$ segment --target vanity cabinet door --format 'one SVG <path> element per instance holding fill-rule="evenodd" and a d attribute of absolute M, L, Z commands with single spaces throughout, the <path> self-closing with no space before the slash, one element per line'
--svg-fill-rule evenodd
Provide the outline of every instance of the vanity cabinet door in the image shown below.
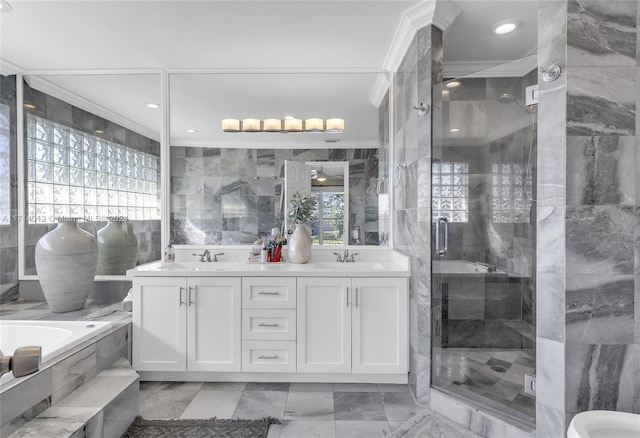
<path fill-rule="evenodd" d="M 189 278 L 187 300 L 188 309 L 187 325 L 187 371 L 225 371 L 232 372 L 241 370 L 241 279 L 231 277 Z"/>
<path fill-rule="evenodd" d="M 352 312 L 353 369 L 353 373 L 408 373 L 408 297 L 407 278 L 352 278 Z"/>
<path fill-rule="evenodd" d="M 351 285 L 351 278 L 319 278 L 306 277 L 297 279 L 297 372 L 351 372 L 351 309 L 349 299 L 349 289 Z"/>
<path fill-rule="evenodd" d="M 133 279 L 133 302 L 132 323 L 133 367 L 139 371 L 185 371 L 186 359 L 186 316 L 187 302 L 186 279 L 182 277 L 138 277 Z"/>

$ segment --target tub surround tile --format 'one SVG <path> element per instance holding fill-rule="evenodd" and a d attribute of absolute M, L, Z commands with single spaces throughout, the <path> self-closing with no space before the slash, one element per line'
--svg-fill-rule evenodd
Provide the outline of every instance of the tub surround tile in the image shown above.
<path fill-rule="evenodd" d="M 627 65 L 636 66 L 636 40 L 637 2 L 615 0 L 606 2 L 590 0 L 571 0 L 568 2 L 567 17 L 568 25 L 567 29 L 568 61 L 569 66 L 607 66 L 611 65 L 622 66 Z"/>
<path fill-rule="evenodd" d="M 554 341 L 563 342 L 565 334 L 565 292 L 564 277 L 562 274 L 539 272 L 537 274 L 537 298 L 536 302 L 537 322 L 536 326 L 537 332 L 537 336 Z"/>
<path fill-rule="evenodd" d="M 76 353 L 70 357 L 56 364 L 52 368 L 52 391 L 51 400 L 54 405 L 96 375 L 96 346 L 94 344 Z"/>
<path fill-rule="evenodd" d="M 568 136 L 567 141 L 567 205 L 635 205 L 635 137 L 610 136 L 602 137 L 584 137 Z"/>
<path fill-rule="evenodd" d="M 568 206 L 566 213 L 567 252 L 566 259 L 566 269 L 568 274 L 634 274 L 633 257 L 635 222 L 634 208 L 625 206 Z"/>
<path fill-rule="evenodd" d="M 566 281 L 566 337 L 567 343 L 592 344 L 632 344 L 634 340 L 634 275 L 568 275 Z"/>
<path fill-rule="evenodd" d="M 26 411 L 42 403 L 44 399 L 49 400 L 50 394 L 52 394 L 52 370 L 49 368 L 36 373 L 30 378 L 24 380 L 21 384 L 7 390 L 2 393 L 2 403 L 0 403 L 0 418 L 3 422 L 2 426 L 9 422 L 15 418 L 20 416 Z"/>
<path fill-rule="evenodd" d="M 567 135 L 615 135 L 630 136 L 635 135 L 635 127 L 636 111 L 635 94 L 627 91 L 635 89 L 635 80 L 636 74 L 635 67 L 574 67 L 567 70 L 568 81 L 567 92 Z"/>
<path fill-rule="evenodd" d="M 537 391 L 536 398 L 537 402 L 554 409 L 561 411 L 565 411 L 565 402 L 563 397 L 558 397 L 558 388 L 564 387 L 565 381 L 565 343 L 558 342 L 538 337 L 536 344 L 536 362 L 539 364 L 544 363 L 546 366 L 540 367 L 536 370 L 537 380 Z"/>

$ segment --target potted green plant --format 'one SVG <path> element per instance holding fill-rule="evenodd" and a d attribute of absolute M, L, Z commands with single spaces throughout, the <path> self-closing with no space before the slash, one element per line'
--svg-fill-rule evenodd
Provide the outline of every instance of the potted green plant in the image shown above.
<path fill-rule="evenodd" d="M 296 228 L 288 241 L 288 253 L 289 261 L 293 263 L 307 263 L 311 257 L 311 238 L 305 225 L 315 219 L 317 208 L 317 199 L 311 196 L 303 196 L 297 191 L 289 202 L 288 217 L 296 224 Z"/>

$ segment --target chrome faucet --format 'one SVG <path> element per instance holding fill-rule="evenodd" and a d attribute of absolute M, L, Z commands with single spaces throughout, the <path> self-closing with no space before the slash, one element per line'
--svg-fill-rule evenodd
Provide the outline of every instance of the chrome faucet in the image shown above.
<path fill-rule="evenodd" d="M 348 249 L 345 249 L 343 257 L 343 262 L 349 262 L 349 253 Z"/>
<path fill-rule="evenodd" d="M 479 262 L 473 262 L 474 265 L 479 266 L 486 268 L 488 273 L 497 272 L 497 270 L 496 266 L 487 263 Z"/>
<path fill-rule="evenodd" d="M 356 255 L 359 255 L 359 253 L 351 253 L 351 255 L 349 261 L 349 262 L 353 262 L 352 263 L 356 261 L 355 258 Z"/>
<path fill-rule="evenodd" d="M 15 377 L 22 377 L 39 371 L 41 360 L 41 346 L 23 346 L 25 347 L 20 347 L 15 350 L 13 356 L 5 356 L 0 349 L 0 376 L 11 371 Z"/>
<path fill-rule="evenodd" d="M 336 262 L 343 262 L 342 256 L 337 252 L 332 252 L 334 253 L 332 254 L 337 256 Z"/>
<path fill-rule="evenodd" d="M 199 261 L 202 262 L 212 262 L 211 255 L 209 250 L 205 249 L 202 254 L 200 254 L 194 253 L 193 256 L 198 256 L 200 257 Z M 217 260 L 218 259 L 214 260 L 217 261 Z"/>

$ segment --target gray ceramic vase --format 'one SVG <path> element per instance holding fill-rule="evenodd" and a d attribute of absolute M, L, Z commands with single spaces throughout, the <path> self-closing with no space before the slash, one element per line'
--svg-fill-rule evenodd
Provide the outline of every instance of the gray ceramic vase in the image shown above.
<path fill-rule="evenodd" d="M 127 218 L 109 217 L 107 225 L 97 232 L 98 252 L 98 263 L 96 275 L 125 275 L 127 270 L 136 266 L 138 251 L 138 240 L 131 223 Z"/>
<path fill-rule="evenodd" d="M 296 228 L 288 240 L 287 248 L 288 261 L 292 263 L 303 264 L 308 262 L 311 257 L 311 248 L 312 240 L 304 224 L 296 224 Z"/>
<path fill-rule="evenodd" d="M 36 244 L 35 253 L 35 262 L 39 281 L 48 304 L 53 312 L 68 312 L 84 308 L 95 277 L 98 257 L 97 246 L 97 237 L 95 227 L 90 221 L 93 230 L 93 234 L 87 232 L 78 227 L 77 218 L 61 218 L 57 227 L 40 238 Z"/>

